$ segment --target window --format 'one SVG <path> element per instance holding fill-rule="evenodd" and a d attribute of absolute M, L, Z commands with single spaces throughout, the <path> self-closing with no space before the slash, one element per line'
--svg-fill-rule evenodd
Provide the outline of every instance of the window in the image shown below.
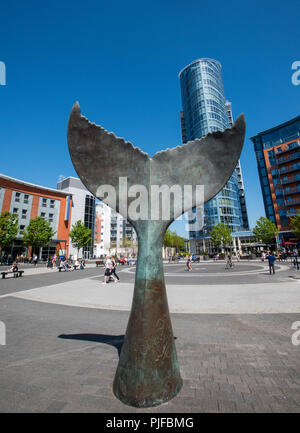
<path fill-rule="evenodd" d="M 25 225 L 20 225 L 20 230 L 24 230 L 25 229 Z"/>
<path fill-rule="evenodd" d="M 19 209 L 17 208 L 13 208 L 13 214 L 16 214 L 14 215 L 18 214 Z"/>
<path fill-rule="evenodd" d="M 49 216 L 49 222 L 53 222 L 53 216 L 55 215 L 50 213 Z"/>
<path fill-rule="evenodd" d="M 46 207 L 47 205 L 47 200 L 48 199 L 44 198 L 42 200 L 42 207 Z"/>
<path fill-rule="evenodd" d="M 56 200 L 52 199 L 50 201 L 50 208 L 54 208 L 55 206 L 55 201 Z"/>
<path fill-rule="evenodd" d="M 46 214 L 43 212 L 42 211 L 40 216 L 43 218 L 45 218 Z"/>
<path fill-rule="evenodd" d="M 24 196 L 24 204 L 28 204 L 29 200 L 29 196 L 30 195 L 26 194 Z"/>
<path fill-rule="evenodd" d="M 20 192 L 16 192 L 15 197 L 15 201 L 17 202 L 21 201 L 20 200 L 21 193 Z"/>
<path fill-rule="evenodd" d="M 26 219 L 27 217 L 27 210 L 23 209 L 22 212 L 22 219 Z"/>

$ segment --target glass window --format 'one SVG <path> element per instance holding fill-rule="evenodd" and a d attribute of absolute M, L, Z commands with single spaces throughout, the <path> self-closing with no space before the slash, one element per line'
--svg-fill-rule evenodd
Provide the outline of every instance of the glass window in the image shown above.
<path fill-rule="evenodd" d="M 25 219 L 26 219 L 27 215 L 27 210 L 23 209 L 22 212 L 22 218 Z"/>
<path fill-rule="evenodd" d="M 42 207 L 46 207 L 47 205 L 47 200 L 48 199 L 44 198 L 42 200 Z"/>

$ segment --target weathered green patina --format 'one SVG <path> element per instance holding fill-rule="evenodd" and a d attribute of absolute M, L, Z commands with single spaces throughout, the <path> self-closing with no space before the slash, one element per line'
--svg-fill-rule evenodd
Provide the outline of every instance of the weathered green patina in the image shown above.
<path fill-rule="evenodd" d="M 243 114 L 239 117 L 233 127 L 224 131 L 210 134 L 204 138 L 155 154 L 153 158 L 131 144 L 87 120 L 80 112 L 80 106 L 76 103 L 73 108 L 69 119 L 68 132 L 69 151 L 75 168 L 82 181 L 92 194 L 97 196 L 124 216 L 133 224 L 138 236 L 138 257 L 132 306 L 124 343 L 122 348 L 113 386 L 114 393 L 123 403 L 137 407 L 149 407 L 158 405 L 171 399 L 180 391 L 182 384 L 167 301 L 162 258 L 162 248 L 165 231 L 172 221 L 184 212 L 209 200 L 221 190 L 231 175 L 238 161 L 242 149 L 245 133 L 245 122 Z M 167 185 L 170 189 L 175 185 L 183 186 L 188 185 L 195 187 L 201 184 L 204 188 L 204 197 L 197 196 L 195 188 L 190 193 L 190 200 L 177 202 L 172 195 L 170 213 L 168 218 L 163 217 L 164 201 L 155 220 L 151 216 L 151 195 L 150 190 L 152 185 Z M 146 218 L 136 220 L 127 212 L 134 203 L 137 195 L 131 194 L 124 200 L 124 196 L 134 185 L 142 185 L 149 191 Z M 116 202 L 109 196 L 99 196 L 103 184 L 113 186 L 116 194 Z M 126 179 L 126 188 L 120 184 L 120 178 Z"/>

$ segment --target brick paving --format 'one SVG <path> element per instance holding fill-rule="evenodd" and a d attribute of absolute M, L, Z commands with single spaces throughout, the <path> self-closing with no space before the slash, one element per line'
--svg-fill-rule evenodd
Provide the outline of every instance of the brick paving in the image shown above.
<path fill-rule="evenodd" d="M 116 413 L 245 412 L 300 412 L 300 347 L 291 344 L 291 324 L 300 319 L 300 314 L 172 314 L 172 322 L 181 372 L 184 383 L 182 390 L 173 400 L 156 408 L 138 409 L 127 406 L 115 398 L 112 392 L 112 384 L 118 361 L 118 355 L 128 319 L 128 312 L 73 307 L 36 302 L 10 297 L 2 299 L 0 305 L 0 320 L 5 322 L 7 330 L 7 346 L 0 346 L 0 412 L 95 412 Z"/>

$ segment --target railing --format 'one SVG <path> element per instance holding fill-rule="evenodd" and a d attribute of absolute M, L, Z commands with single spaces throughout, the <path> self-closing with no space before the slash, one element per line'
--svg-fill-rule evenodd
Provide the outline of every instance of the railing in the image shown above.
<path fill-rule="evenodd" d="M 285 190 L 283 190 L 283 194 L 285 195 L 289 195 L 297 193 L 300 193 L 300 189 L 296 188 L 291 188 L 291 189 L 287 191 Z"/>
<path fill-rule="evenodd" d="M 287 211 L 286 215 L 289 217 L 292 217 L 298 215 L 298 210 L 293 210 L 295 211 Z"/>
<path fill-rule="evenodd" d="M 287 163 L 289 162 L 300 158 L 300 152 L 296 152 L 293 154 L 289 155 L 286 157 L 285 158 L 281 157 L 277 159 L 277 163 L 278 165 L 282 164 Z"/>
<path fill-rule="evenodd" d="M 276 149 L 275 152 L 277 154 L 282 154 L 288 152 L 289 152 L 300 147 L 300 141 L 295 141 L 291 147 L 289 149 L 288 147 L 280 150 Z"/>
<path fill-rule="evenodd" d="M 290 177 L 289 179 L 285 180 L 281 180 L 281 184 L 283 185 L 285 184 L 294 183 L 298 181 L 300 181 L 300 178 L 297 178 L 294 176 Z"/>
<path fill-rule="evenodd" d="M 300 164 L 298 163 L 297 162 L 296 166 L 285 169 L 286 170 L 281 169 L 279 170 L 279 174 L 282 174 L 280 175 L 284 174 L 299 170 L 300 170 Z"/>
<path fill-rule="evenodd" d="M 285 200 L 286 207 L 287 206 L 288 206 L 296 204 L 300 204 L 300 198 L 296 198 L 298 199 L 289 200 Z"/>

